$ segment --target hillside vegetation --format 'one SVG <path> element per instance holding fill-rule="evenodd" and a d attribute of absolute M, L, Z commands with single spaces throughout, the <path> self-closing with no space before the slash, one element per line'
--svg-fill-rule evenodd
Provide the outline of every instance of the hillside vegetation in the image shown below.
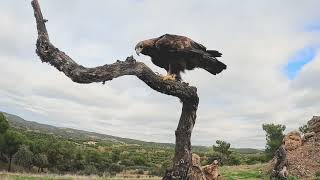
<path fill-rule="evenodd" d="M 171 163 L 174 152 L 174 144 L 147 142 L 131 139 L 123 138 L 102 134 L 67 128 L 61 128 L 53 126 L 41 124 L 36 122 L 27 121 L 17 116 L 5 112 L 5 116 L 9 123 L 10 127 L 8 131 L 12 132 L 21 138 L 21 144 L 13 156 L 12 161 L 12 171 L 19 172 L 44 172 L 62 174 L 91 175 L 95 175 L 111 177 L 116 175 L 123 174 L 139 175 L 140 177 L 147 176 L 162 176 Z M 200 155 L 203 165 L 211 163 L 214 159 L 218 159 L 225 165 L 253 164 L 267 161 L 266 160 L 262 151 L 254 149 L 230 149 L 230 143 L 227 152 L 228 152 L 226 157 L 223 151 L 219 151 L 220 146 L 214 146 L 216 150 L 212 147 L 198 146 L 193 147 L 194 152 Z M 9 162 L 2 154 L 0 161 L 4 161 L 0 166 L 0 170 L 6 170 Z"/>
<path fill-rule="evenodd" d="M 175 145 L 171 143 L 167 143 L 149 142 L 132 139 L 126 138 L 117 137 L 115 136 L 80 130 L 69 128 L 65 128 L 48 125 L 39 123 L 32 121 L 28 121 L 18 116 L 11 114 L 3 112 L 7 118 L 11 127 L 25 131 L 47 134 L 56 136 L 64 139 L 68 139 L 74 141 L 85 142 L 94 140 L 108 144 L 135 144 L 145 146 L 153 146 L 159 148 L 164 148 L 173 149 Z M 238 153 L 247 154 L 263 153 L 263 150 L 261 150 L 250 148 L 230 148 L 230 150 Z M 193 150 L 199 152 L 205 152 L 209 151 L 212 147 L 200 146 L 193 146 Z"/>

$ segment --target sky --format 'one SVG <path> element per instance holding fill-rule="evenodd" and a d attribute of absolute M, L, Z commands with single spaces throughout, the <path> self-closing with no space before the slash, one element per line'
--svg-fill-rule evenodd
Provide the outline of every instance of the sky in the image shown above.
<path fill-rule="evenodd" d="M 134 48 L 137 42 L 146 39 L 160 36 L 167 33 L 187 36 L 211 49 L 219 50 L 224 55 L 218 59 L 228 65 L 228 69 L 215 77 L 201 69 L 186 72 L 182 78 L 191 85 L 197 87 L 200 100 L 197 119 L 192 136 L 192 144 L 210 146 L 220 139 L 230 142 L 233 147 L 265 148 L 265 134 L 262 129 L 262 123 L 278 123 L 287 125 L 287 132 L 294 130 L 308 121 L 315 115 L 319 115 L 320 103 L 320 82 L 320 25 L 319 0 L 302 1 L 298 0 L 204 0 L 200 1 L 196 0 L 94 0 L 89 3 L 85 0 L 39 0 L 45 18 L 49 20 L 47 26 L 52 43 L 82 65 L 89 67 L 112 63 L 134 54 Z M 161 94 L 152 90 L 134 76 L 124 76 L 105 83 L 84 84 L 76 84 L 50 65 L 42 63 L 35 53 L 35 46 L 37 35 L 33 11 L 29 0 L 0 0 L 0 110 L 21 116 L 25 119 L 56 126 L 74 128 L 123 137 L 156 142 L 175 142 L 174 132 L 178 123 L 182 105 L 177 98 Z M 164 70 L 153 65 L 147 56 L 134 56 L 138 60 L 144 62 L 156 72 L 166 74 Z"/>

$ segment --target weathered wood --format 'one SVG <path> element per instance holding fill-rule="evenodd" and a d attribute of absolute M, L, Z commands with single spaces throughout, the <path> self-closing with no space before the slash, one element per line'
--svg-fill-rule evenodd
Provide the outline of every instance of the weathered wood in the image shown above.
<path fill-rule="evenodd" d="M 287 168 L 288 163 L 287 160 L 287 152 L 285 148 L 285 146 L 284 144 L 279 147 L 275 154 L 276 162 L 276 163 L 270 177 L 271 180 L 283 180 L 287 179 L 288 175 Z"/>
<path fill-rule="evenodd" d="M 79 65 L 66 54 L 58 49 L 50 42 L 45 23 L 48 21 L 44 19 L 39 5 L 38 0 L 33 0 L 32 4 L 37 25 L 38 37 L 36 45 L 36 52 L 42 61 L 50 64 L 63 73 L 73 81 L 77 83 L 89 83 L 100 82 L 104 83 L 118 77 L 126 75 L 133 75 L 137 77 L 154 90 L 164 94 L 171 95 L 179 98 L 183 104 L 181 117 L 176 132 L 176 140 L 175 155 L 173 161 L 173 169 L 169 172 L 173 172 L 165 175 L 164 179 L 187 179 L 187 175 L 191 162 L 191 140 L 190 142 L 191 135 L 196 118 L 196 113 L 199 100 L 196 87 L 189 86 L 187 83 L 162 79 L 162 77 L 156 74 L 147 66 L 144 63 L 136 61 L 133 57 L 129 57 L 124 61 L 117 60 L 116 62 L 112 64 L 89 68 Z"/>

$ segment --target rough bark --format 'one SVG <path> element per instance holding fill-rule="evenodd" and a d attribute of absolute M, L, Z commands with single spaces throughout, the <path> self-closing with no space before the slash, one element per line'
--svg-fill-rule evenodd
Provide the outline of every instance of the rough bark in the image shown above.
<path fill-rule="evenodd" d="M 63 73 L 73 81 L 77 83 L 87 83 L 100 82 L 104 83 L 118 77 L 126 75 L 134 75 L 154 90 L 164 94 L 171 95 L 179 98 L 183 104 L 181 117 L 176 132 L 176 140 L 175 155 L 173 161 L 173 168 L 165 175 L 164 179 L 187 179 L 187 174 L 191 164 L 191 144 L 190 140 L 193 127 L 195 123 L 198 104 L 199 100 L 196 88 L 188 85 L 187 83 L 168 80 L 164 80 L 143 63 L 141 62 L 137 62 L 133 57 L 129 57 L 124 61 L 117 60 L 114 64 L 100 66 L 92 68 L 85 67 L 78 64 L 67 55 L 54 46 L 50 41 L 45 23 L 48 21 L 44 19 L 39 5 L 38 0 L 33 0 L 32 3 L 36 20 L 38 33 L 38 37 L 36 45 L 36 52 L 42 61 L 50 64 Z"/>
<path fill-rule="evenodd" d="M 285 148 L 285 145 L 281 145 L 278 150 L 277 150 L 275 154 L 276 162 L 276 163 L 270 177 L 271 180 L 278 180 L 283 179 L 283 180 L 287 179 L 288 174 L 287 169 L 287 152 Z"/>
<path fill-rule="evenodd" d="M 12 155 L 9 156 L 8 168 L 8 172 L 11 172 L 12 160 Z"/>

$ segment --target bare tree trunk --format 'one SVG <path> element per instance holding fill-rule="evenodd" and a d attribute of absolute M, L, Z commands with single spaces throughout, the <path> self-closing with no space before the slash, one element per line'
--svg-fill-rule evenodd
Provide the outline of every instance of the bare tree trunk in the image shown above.
<path fill-rule="evenodd" d="M 283 180 L 287 179 L 288 175 L 287 167 L 288 163 L 287 156 L 287 152 L 285 148 L 285 145 L 281 145 L 277 151 L 275 153 L 276 163 L 270 177 L 271 180 Z"/>
<path fill-rule="evenodd" d="M 12 159 L 12 155 L 9 156 L 8 168 L 8 172 L 11 172 Z"/>
<path fill-rule="evenodd" d="M 184 103 L 183 104 L 182 113 L 180 119 L 177 130 L 176 131 L 176 144 L 174 160 L 173 171 L 173 176 L 177 179 L 185 179 L 187 176 L 189 168 L 192 163 L 191 141 L 191 136 L 194 125 L 195 124 L 197 107 L 198 107 L 198 99 L 197 99 L 192 102 Z"/>
<path fill-rule="evenodd" d="M 191 138 L 191 134 L 195 123 L 196 117 L 196 113 L 198 105 L 198 98 L 197 98 L 192 101 L 183 103 L 182 113 L 180 119 L 177 129 L 175 133 L 176 137 L 176 141 L 175 154 L 173 161 L 173 168 L 167 170 L 163 180 L 180 179 L 187 179 L 188 177 L 188 172 L 192 163 Z"/>
<path fill-rule="evenodd" d="M 112 64 L 100 66 L 93 68 L 87 68 L 78 64 L 67 55 L 51 44 L 45 24 L 46 21 L 42 15 L 38 0 L 33 0 L 32 3 L 37 24 L 38 36 L 36 52 L 42 61 L 42 62 L 46 62 L 52 65 L 67 76 L 74 82 L 81 83 L 105 82 L 124 75 L 133 75 L 137 77 L 154 90 L 164 94 L 171 95 L 179 98 L 183 105 L 182 112 L 176 132 L 176 142 L 175 155 L 173 161 L 173 169 L 166 173 L 164 179 L 187 179 L 187 175 L 191 164 L 191 144 L 190 140 L 192 131 L 195 123 L 198 104 L 199 100 L 196 88 L 188 85 L 187 83 L 168 80 L 164 80 L 159 76 L 154 73 L 151 69 L 141 62 L 137 62 L 133 57 L 129 57 L 124 61 L 118 61 Z"/>

